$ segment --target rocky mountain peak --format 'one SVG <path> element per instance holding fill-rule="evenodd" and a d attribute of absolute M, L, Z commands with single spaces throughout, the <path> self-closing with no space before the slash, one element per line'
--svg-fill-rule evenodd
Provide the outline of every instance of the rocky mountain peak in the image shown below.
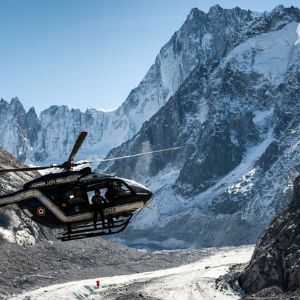
<path fill-rule="evenodd" d="M 0 103 L 1 104 L 8 104 L 8 103 L 5 99 L 1 98 Z"/>
<path fill-rule="evenodd" d="M 30 108 L 27 113 L 27 115 L 36 117 L 37 119 L 37 116 L 36 111 L 34 107 L 30 107 Z"/>
<path fill-rule="evenodd" d="M 265 28 L 268 30 L 276 30 L 280 29 L 287 24 L 291 22 L 299 22 L 300 20 L 300 9 L 296 7 L 293 6 L 289 7 L 285 7 L 282 5 L 280 5 L 276 7 L 269 13 L 263 15 L 263 17 L 261 25 L 266 27 Z"/>
<path fill-rule="evenodd" d="M 199 241 L 199 245 L 212 246 L 254 242 L 272 217 L 286 205 L 288 197 L 285 188 L 288 184 L 288 178 L 284 177 L 286 172 L 294 174 L 300 164 L 297 160 L 298 155 L 287 149 L 293 145 L 296 153 L 300 152 L 297 136 L 299 125 L 297 97 L 300 93 L 300 88 L 298 72 L 300 59 L 295 47 L 298 9 L 277 8 L 275 12 L 260 14 L 238 9 L 227 10 L 218 8 L 214 10 L 222 12 L 218 18 L 206 17 L 200 23 L 194 18 L 193 22 L 187 22 L 173 38 L 173 45 L 184 45 L 182 41 L 197 40 L 201 50 L 197 57 L 198 63 L 166 104 L 144 124 L 139 132 L 130 140 L 110 152 L 110 156 L 118 156 L 180 145 L 186 145 L 182 150 L 162 155 L 154 155 L 146 159 L 138 158 L 127 162 L 117 161 L 106 166 L 118 175 L 142 181 L 154 190 L 154 198 L 152 204 L 157 210 L 150 216 L 143 212 L 137 217 L 126 232 L 126 240 L 140 239 L 147 230 L 153 239 L 162 240 L 168 236 L 189 242 Z M 226 232 L 220 228 L 220 224 L 225 224 Z M 284 18 L 279 18 L 278 11 L 283 13 Z"/>
<path fill-rule="evenodd" d="M 217 4 L 213 6 L 209 9 L 208 14 L 210 16 L 214 16 L 214 15 L 222 13 L 225 10 L 218 4 Z"/>
<path fill-rule="evenodd" d="M 13 97 L 10 102 L 10 105 L 20 105 L 21 103 L 18 97 Z"/>
<path fill-rule="evenodd" d="M 0 109 L 5 110 L 9 109 L 10 104 L 5 100 L 2 98 L 1 97 L 0 104 Z"/>
<path fill-rule="evenodd" d="M 26 114 L 26 123 L 27 135 L 30 142 L 30 144 L 34 144 L 38 137 L 38 133 L 40 132 L 41 128 L 40 121 L 38 117 L 34 108 L 32 106 Z"/>
<path fill-rule="evenodd" d="M 188 13 L 187 21 L 192 21 L 196 19 L 197 20 L 201 18 L 206 17 L 206 16 L 205 12 L 204 12 L 197 8 L 192 8 L 189 14 Z"/>
<path fill-rule="evenodd" d="M 294 17 L 294 16 L 298 17 L 299 15 L 299 8 L 298 8 L 294 6 L 286 7 L 283 5 L 278 5 L 269 13 L 267 14 L 271 17 L 273 17 L 277 16 L 277 17 L 281 16 L 281 17 L 289 15 L 290 17 Z"/>
<path fill-rule="evenodd" d="M 10 103 L 10 107 L 13 111 L 18 112 L 22 111 L 22 113 L 26 113 L 25 112 L 24 108 L 22 104 L 18 98 L 19 97 L 15 97 L 11 99 Z"/>
<path fill-rule="evenodd" d="M 44 114 L 49 114 L 54 115 L 60 112 L 69 112 L 69 110 L 68 106 L 64 105 L 53 105 L 43 111 L 41 112 Z"/>
<path fill-rule="evenodd" d="M 0 145 L 11 152 L 20 159 L 25 159 L 40 163 L 48 159 L 51 162 L 60 160 L 61 156 L 65 156 L 77 134 L 82 130 L 89 130 L 90 143 L 87 152 L 93 155 L 102 156 L 106 154 L 108 150 L 119 145 L 136 134 L 146 120 L 155 114 L 178 89 L 199 63 L 203 63 L 211 61 L 218 61 L 234 39 L 237 31 L 246 24 L 244 21 L 252 18 L 250 13 L 242 10 L 224 10 L 217 6 L 211 9 L 211 13 L 207 14 L 196 8 L 192 9 L 186 21 L 162 48 L 155 61 L 139 85 L 131 91 L 124 103 L 114 112 L 89 111 L 85 113 L 62 106 L 53 106 L 41 112 L 37 119 L 33 112 L 27 113 L 27 118 L 19 103 L 20 114 L 14 114 L 16 117 L 15 134 L 22 133 L 22 138 L 9 136 L 9 131 L 7 138 L 1 141 Z M 220 15 L 216 20 L 213 16 L 214 11 L 220 11 Z M 30 122 L 32 119 L 32 124 L 24 128 L 24 122 Z M 22 148 L 22 143 L 27 144 Z"/>

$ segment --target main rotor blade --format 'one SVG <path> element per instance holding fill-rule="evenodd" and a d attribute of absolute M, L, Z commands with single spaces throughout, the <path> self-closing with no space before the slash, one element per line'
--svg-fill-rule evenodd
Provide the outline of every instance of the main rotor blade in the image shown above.
<path fill-rule="evenodd" d="M 0 173 L 11 172 L 22 172 L 29 171 L 42 170 L 54 168 L 65 168 L 65 165 L 61 164 L 59 165 L 52 165 L 46 166 L 28 167 L 19 168 L 5 169 L 0 169 Z M 81 162 L 77 163 L 72 163 L 71 166 L 74 167 L 78 166 L 89 163 L 87 162 Z"/>
<path fill-rule="evenodd" d="M 67 161 L 66 160 L 66 165 L 69 166 L 71 164 L 75 157 L 77 153 L 85 139 L 88 133 L 84 131 L 82 131 L 79 135 L 74 145 L 70 155 Z"/>
<path fill-rule="evenodd" d="M 147 155 L 155 153 L 171 151 L 177 150 L 183 148 L 183 146 L 179 146 L 181 147 L 177 147 L 162 149 L 153 151 L 145 152 L 129 155 L 117 157 L 106 158 L 100 161 L 100 163 L 103 162 L 108 161 L 119 160 L 128 158 L 141 156 L 143 155 Z"/>
<path fill-rule="evenodd" d="M 87 161 L 83 161 L 85 162 L 71 163 L 71 167 L 74 167 L 86 164 L 89 164 L 91 162 Z M 64 168 L 65 166 L 66 165 L 62 165 L 60 166 Z"/>
<path fill-rule="evenodd" d="M 19 172 L 30 171 L 41 170 L 53 168 L 62 168 L 62 165 L 51 165 L 49 166 L 32 167 L 17 168 L 9 169 L 0 169 L 0 173 L 11 172 Z"/>

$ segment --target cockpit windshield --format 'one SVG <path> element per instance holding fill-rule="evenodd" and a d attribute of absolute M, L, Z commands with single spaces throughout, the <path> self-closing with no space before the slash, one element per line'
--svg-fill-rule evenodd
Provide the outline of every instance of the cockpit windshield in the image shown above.
<path fill-rule="evenodd" d="M 135 193 L 142 194 L 147 194 L 151 191 L 149 189 L 144 186 L 143 185 L 131 180 L 126 180 L 128 179 L 124 180 L 126 183 L 127 184 L 133 189 Z"/>
<path fill-rule="evenodd" d="M 126 195 L 130 195 L 131 193 L 127 186 L 121 181 L 113 181 L 112 185 L 115 192 L 116 193 L 120 196 L 121 195 L 125 196 Z"/>

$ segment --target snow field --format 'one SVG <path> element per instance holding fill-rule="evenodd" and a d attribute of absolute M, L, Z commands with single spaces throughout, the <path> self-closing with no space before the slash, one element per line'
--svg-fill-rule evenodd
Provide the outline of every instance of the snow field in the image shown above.
<path fill-rule="evenodd" d="M 168 300 L 173 299 L 189 300 L 214 299 L 226 300 L 240 298 L 237 294 L 229 288 L 227 291 L 216 290 L 215 279 L 229 271 L 229 267 L 235 264 L 245 263 L 250 260 L 253 250 L 253 246 L 243 246 L 235 248 L 231 247 L 215 249 L 210 256 L 204 258 L 198 262 L 174 268 L 150 272 L 101 278 L 65 283 L 42 288 L 11 298 L 11 300 L 19 300 L 54 299 L 58 300 L 63 299 L 79 299 L 83 300 L 88 299 L 112 299 L 117 295 L 124 295 L 141 294 L 145 297 L 150 296 L 155 298 Z M 101 287 L 96 289 L 96 280 L 101 280 Z"/>

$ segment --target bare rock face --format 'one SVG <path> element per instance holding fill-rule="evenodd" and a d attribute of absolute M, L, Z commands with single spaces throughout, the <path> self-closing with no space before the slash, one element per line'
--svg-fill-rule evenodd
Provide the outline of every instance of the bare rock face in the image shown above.
<path fill-rule="evenodd" d="M 247 25 L 249 21 L 254 21 L 255 17 L 252 12 L 238 8 L 227 10 L 215 5 L 207 14 L 196 8 L 191 10 L 184 23 L 172 36 L 170 40 L 162 47 L 154 62 L 138 86 L 131 91 L 126 99 L 120 107 L 113 111 L 104 111 L 93 109 L 89 109 L 83 112 L 77 109 L 70 109 L 64 105 L 60 106 L 54 105 L 42 111 L 38 116 L 33 108 L 26 112 L 19 100 L 15 98 L 9 103 L 2 99 L 0 101 L 0 131 L 2 135 L 0 142 L 0 146 L 10 152 L 21 161 L 29 161 L 41 163 L 64 161 L 70 151 L 79 132 L 85 130 L 89 132 L 89 138 L 86 142 L 84 152 L 78 154 L 80 159 L 105 155 L 112 148 L 118 146 L 135 135 L 140 129 L 145 121 L 149 120 L 167 101 L 177 90 L 198 65 L 212 60 L 219 59 L 229 48 L 236 38 L 236 32 Z"/>
<path fill-rule="evenodd" d="M 80 130 L 89 131 L 89 137 L 76 158 L 95 161 L 110 149 L 109 156 L 120 156 L 171 147 L 182 146 L 180 150 L 102 164 L 98 167 L 99 171 L 107 171 L 145 184 L 150 187 L 154 194 L 151 205 L 154 209 L 151 214 L 146 210 L 140 211 L 123 234 L 123 238 L 133 243 L 150 240 L 160 245 L 171 238 L 178 240 L 180 244 L 203 246 L 237 245 L 243 243 L 254 243 L 272 218 L 289 203 L 288 189 L 290 182 L 287 174 L 293 178 L 300 172 L 300 118 L 299 96 L 300 92 L 300 45 L 296 31 L 300 18 L 300 10 L 295 7 L 286 8 L 280 5 L 269 12 L 260 14 L 238 8 L 224 9 L 217 5 L 205 13 L 196 8 L 191 11 L 183 25 L 160 51 L 155 61 L 137 88 L 133 89 L 124 103 L 116 111 L 106 112 L 89 109 L 85 113 L 62 106 L 52 106 L 37 115 L 33 109 L 26 112 L 18 100 L 14 99 L 9 103 L 0 100 L 0 146 L 12 153 L 20 160 L 26 160 L 45 164 L 65 161 Z"/>
<path fill-rule="evenodd" d="M 239 279 L 240 286 L 248 293 L 255 293 L 273 286 L 281 288 L 283 292 L 294 292 L 300 288 L 300 175 L 294 180 L 294 196 L 288 208 L 282 213 L 274 219 L 257 245 L 251 261 Z"/>
<path fill-rule="evenodd" d="M 300 82 L 300 44 L 294 44 L 298 37 L 296 31 L 300 18 L 300 10 L 294 7 L 286 8 L 279 6 L 270 12 L 245 19 L 240 17 L 233 10 L 229 11 L 216 6 L 207 15 L 193 10 L 191 15 L 196 23 L 206 25 L 205 20 L 211 18 L 218 24 L 218 29 L 208 28 L 212 38 L 212 46 L 208 49 L 220 49 L 224 43 L 218 43 L 222 36 L 227 42 L 223 51 L 214 51 L 215 55 L 208 56 L 200 61 L 197 66 L 163 107 L 146 122 L 135 136 L 120 146 L 111 150 L 109 156 L 113 157 L 179 146 L 184 146 L 178 151 L 160 153 L 145 157 L 139 157 L 129 160 L 121 160 L 99 165 L 99 171 L 107 170 L 120 176 L 133 179 L 150 187 L 154 195 L 150 206 L 155 209 L 150 213 L 146 210 L 140 211 L 121 235 L 129 243 L 146 243 L 153 240 L 159 244 L 172 238 L 191 245 L 204 246 L 236 245 L 244 243 L 255 243 L 272 218 L 288 205 L 293 178 L 300 173 L 300 150 L 299 137 L 300 131 L 299 106 Z M 228 28 L 234 28 L 231 36 L 223 35 Z M 197 32 L 202 33 L 199 25 Z"/>
<path fill-rule="evenodd" d="M 36 241 L 42 234 L 41 228 L 24 215 L 16 205 L 11 205 L 0 209 L 0 247 L 5 242 L 21 244 L 34 244 Z M 16 190 L 21 189 L 24 183 L 31 180 L 39 174 L 36 172 L 22 172 L 18 173 L 4 173 L 0 174 L 0 193 L 1 195 L 12 192 Z M 10 154 L 0 148 L 0 169 L 14 168 L 23 167 L 24 165 L 18 161 Z"/>

